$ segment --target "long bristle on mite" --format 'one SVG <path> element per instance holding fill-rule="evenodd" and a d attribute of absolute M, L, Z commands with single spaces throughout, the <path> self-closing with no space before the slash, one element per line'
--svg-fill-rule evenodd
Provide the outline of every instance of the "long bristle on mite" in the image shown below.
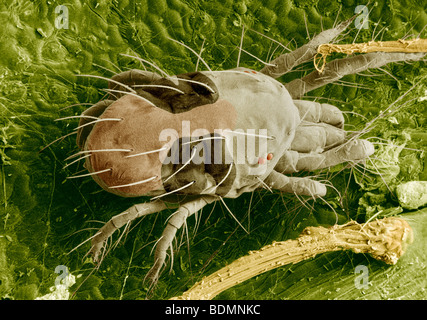
<path fill-rule="evenodd" d="M 183 46 L 189 50 L 194 54 L 195 54 L 198 59 L 204 64 L 209 71 L 213 71 L 211 69 L 204 59 L 194 50 L 190 47 L 186 45 L 185 44 L 171 38 L 167 38 L 170 40 L 174 42 Z"/>
<path fill-rule="evenodd" d="M 69 136 L 74 135 L 72 134 L 77 134 L 77 132 L 73 132 L 69 133 L 63 136 L 58 138 L 51 142 L 40 150 L 39 153 L 43 152 L 44 150 L 56 142 L 64 139 Z"/>
<path fill-rule="evenodd" d="M 231 172 L 233 166 L 233 162 L 230 162 L 230 167 L 225 177 L 217 184 L 216 188 L 217 188 L 227 179 Z"/>
<path fill-rule="evenodd" d="M 153 177 L 143 180 L 127 184 L 114 186 L 111 186 L 108 188 L 112 189 L 119 188 L 128 187 L 145 183 L 149 182 L 157 178 L 157 176 L 153 176 Z"/>
<path fill-rule="evenodd" d="M 58 111 L 62 111 L 72 107 L 79 106 L 84 106 L 88 105 L 92 106 L 95 104 L 91 103 L 79 103 L 75 104 L 69 105 L 58 110 Z"/>
<path fill-rule="evenodd" d="M 91 156 L 91 154 L 88 154 L 75 160 L 65 165 L 63 168 L 64 169 L 68 167 L 77 162 L 87 158 Z"/>
<path fill-rule="evenodd" d="M 83 154 L 91 153 L 104 152 L 130 152 L 133 150 L 129 149 L 99 149 L 97 150 L 86 150 L 80 151 L 68 157 L 63 161 L 65 161 L 69 160 Z"/>
<path fill-rule="evenodd" d="M 163 76 L 168 77 L 169 77 L 169 74 L 167 73 L 156 65 L 156 64 L 146 60 L 139 57 L 126 54 L 120 53 L 120 55 L 139 60 L 142 63 L 146 63 L 148 64 L 160 72 Z"/>
<path fill-rule="evenodd" d="M 140 156 L 153 153 L 159 152 L 169 149 L 167 148 L 169 147 L 166 146 L 162 147 L 162 148 L 149 151 L 147 151 L 139 153 L 126 156 L 124 157 L 127 158 L 128 158 Z"/>
<path fill-rule="evenodd" d="M 97 120 L 100 118 L 92 116 L 84 115 L 79 115 L 77 116 L 69 116 L 61 118 L 54 119 L 54 121 L 59 121 L 71 119 L 81 118 Z"/>
<path fill-rule="evenodd" d="M 242 48 L 238 47 L 239 49 L 240 50 L 245 53 L 254 58 L 263 64 L 267 66 L 277 67 L 277 65 L 275 64 L 273 64 L 266 62 L 259 58 L 247 51 Z"/>
<path fill-rule="evenodd" d="M 203 54 L 205 42 L 206 39 L 203 39 L 202 45 L 201 46 L 199 55 L 201 56 L 202 52 Z M 198 70 L 200 59 L 198 59 L 196 63 L 195 69 L 196 73 Z"/>
<path fill-rule="evenodd" d="M 245 32 L 245 26 L 243 23 L 242 28 L 241 37 L 240 42 L 238 55 L 237 62 L 237 67 L 241 66 L 240 65 L 241 52 L 242 52 L 244 36 Z"/>
<path fill-rule="evenodd" d="M 96 175 L 102 173 L 108 172 L 112 170 L 111 168 L 107 168 L 109 169 L 99 170 L 101 171 L 92 172 L 85 174 L 74 176 L 67 177 L 67 179 L 71 179 L 84 177 Z"/>
<path fill-rule="evenodd" d="M 194 83 L 204 87 L 210 91 L 212 93 L 216 93 L 210 86 L 206 84 L 195 80 L 179 78 L 175 77 L 168 77 L 168 79 L 182 81 L 192 83 Z"/>
<path fill-rule="evenodd" d="M 279 41 L 272 38 L 268 36 L 263 34 L 260 32 L 250 28 L 248 30 L 252 32 L 254 32 L 267 39 L 277 44 L 287 51 L 291 52 L 293 51 Z"/>
<path fill-rule="evenodd" d="M 186 166 L 190 163 L 196 154 L 197 149 L 198 148 L 194 147 L 193 148 L 190 158 L 184 163 L 182 167 L 181 167 L 171 175 L 162 182 L 164 183 L 168 181 L 168 180 L 174 176 L 179 172 Z"/>
<path fill-rule="evenodd" d="M 150 87 L 159 88 L 163 88 L 173 90 L 181 94 L 185 94 L 186 93 L 177 88 L 165 85 L 134 85 L 131 87 L 138 88 Z"/>
<path fill-rule="evenodd" d="M 71 250 L 67 253 L 67 255 L 74 251 L 87 242 L 92 239 L 96 237 L 101 234 L 103 233 L 100 231 L 98 232 L 94 235 L 85 240 Z"/>
<path fill-rule="evenodd" d="M 94 124 L 99 122 L 112 121 L 121 121 L 124 119 L 120 118 L 98 118 L 98 119 L 81 125 L 73 129 L 75 131 L 80 129 L 86 126 Z"/>
<path fill-rule="evenodd" d="M 274 140 L 277 138 L 273 136 L 271 136 L 263 135 L 247 133 L 243 132 L 235 131 L 226 129 L 222 131 L 225 132 L 229 132 L 233 134 L 238 134 L 242 135 L 253 136 L 261 138 L 265 138 L 270 140 Z"/>
<path fill-rule="evenodd" d="M 89 77 L 96 78 L 109 81 L 119 85 L 127 89 L 133 93 L 136 93 L 136 91 L 130 87 L 125 84 L 122 83 L 118 81 L 114 80 L 110 78 L 100 76 L 96 75 L 77 75 L 75 76 L 84 77 Z"/>
<path fill-rule="evenodd" d="M 160 195 L 152 197 L 150 200 L 152 201 L 165 196 L 175 193 L 188 187 L 195 183 L 197 181 L 193 181 L 189 183 L 188 184 L 181 187 L 177 189 Z"/>
<path fill-rule="evenodd" d="M 208 137 L 200 139 L 192 140 L 188 142 L 181 143 L 181 145 L 185 145 L 189 144 L 203 141 L 208 140 L 213 140 L 217 139 L 222 140 L 226 140 L 226 138 L 224 137 Z"/>
<path fill-rule="evenodd" d="M 263 186 L 272 193 L 273 193 L 273 191 L 261 178 L 257 176 L 256 178 L 260 181 Z"/>
<path fill-rule="evenodd" d="M 244 231 L 248 234 L 250 233 L 243 227 L 243 226 L 240 222 L 232 212 L 226 204 L 223 198 L 221 197 L 219 197 L 221 201 L 227 210 L 234 219 Z"/>
<path fill-rule="evenodd" d="M 138 98 L 144 101 L 157 108 L 157 107 L 154 103 L 147 99 L 137 94 L 136 94 L 129 92 L 119 90 L 109 89 L 102 89 L 103 91 L 112 92 L 121 93 L 126 95 L 130 95 Z"/>

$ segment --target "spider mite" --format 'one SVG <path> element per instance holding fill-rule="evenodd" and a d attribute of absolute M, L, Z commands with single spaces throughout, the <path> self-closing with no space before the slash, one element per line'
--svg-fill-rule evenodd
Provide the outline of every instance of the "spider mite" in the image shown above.
<path fill-rule="evenodd" d="M 276 79 L 302 63 L 313 60 L 318 45 L 331 42 L 351 24 L 353 18 L 315 36 L 306 44 L 273 60 L 259 71 L 239 67 L 231 70 L 212 71 L 200 56 L 189 48 L 206 67 L 207 71 L 192 72 L 171 76 L 146 60 L 135 58 L 152 65 L 161 74 L 139 70 L 129 70 L 107 79 L 110 98 L 99 102 L 82 113 L 76 132 L 80 151 L 66 160 L 74 159 L 70 164 L 84 159 L 88 173 L 69 177 L 74 178 L 90 176 L 106 191 L 125 197 L 150 196 L 150 201 L 135 205 L 115 216 L 92 236 L 90 252 L 95 262 L 100 263 L 105 255 L 107 242 L 114 232 L 137 218 L 173 207 L 177 210 L 170 216 L 162 234 L 156 243 L 153 265 L 147 276 L 155 283 L 165 263 L 168 249 L 173 253 L 172 243 L 176 233 L 190 216 L 207 205 L 216 201 L 224 202 L 223 198 L 238 198 L 241 194 L 261 188 L 320 198 L 326 194 L 326 185 L 312 179 L 287 176 L 298 171 L 313 171 L 346 162 L 363 160 L 374 152 L 374 147 L 369 141 L 346 136 L 343 113 L 336 107 L 330 104 L 299 100 L 306 92 L 335 81 L 346 75 L 398 61 L 411 61 L 421 59 L 425 54 L 413 53 L 390 53 L 378 52 L 344 58 L 327 63 L 322 73 L 316 71 L 283 85 Z M 182 200 L 171 204 L 168 197 L 172 194 L 182 196 Z M 183 129 L 183 124 L 202 130 L 195 134 Z M 245 143 L 236 143 L 240 136 L 246 137 Z M 184 200 L 186 195 L 192 195 L 191 200 Z M 250 146 L 250 152 L 241 151 Z"/>

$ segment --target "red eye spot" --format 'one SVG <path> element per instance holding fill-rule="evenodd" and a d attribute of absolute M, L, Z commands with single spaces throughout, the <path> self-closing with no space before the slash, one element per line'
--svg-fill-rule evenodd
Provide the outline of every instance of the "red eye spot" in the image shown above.
<path fill-rule="evenodd" d="M 271 153 L 270 152 L 267 156 L 267 160 L 271 160 L 273 158 L 273 154 Z"/>
<path fill-rule="evenodd" d="M 243 72 L 247 73 L 251 73 L 249 71 L 246 70 Z"/>
<path fill-rule="evenodd" d="M 258 73 L 256 71 L 252 71 L 253 75 L 254 74 Z"/>
<path fill-rule="evenodd" d="M 262 165 L 266 163 L 266 159 L 261 157 L 258 159 L 258 164 Z"/>

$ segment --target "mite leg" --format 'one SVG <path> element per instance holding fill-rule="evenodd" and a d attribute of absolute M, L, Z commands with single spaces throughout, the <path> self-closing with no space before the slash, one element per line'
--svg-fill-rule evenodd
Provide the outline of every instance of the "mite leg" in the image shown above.
<path fill-rule="evenodd" d="M 263 68 L 260 72 L 274 78 L 278 78 L 291 70 L 296 66 L 311 60 L 317 53 L 317 48 L 320 44 L 329 43 L 347 28 L 355 18 L 355 16 L 350 19 L 341 23 L 337 27 L 323 31 L 306 44 L 289 53 L 280 56 L 272 61 L 271 62 L 272 65 L 269 65 Z"/>
<path fill-rule="evenodd" d="M 309 101 L 301 100 L 295 100 L 293 101 L 297 108 L 302 121 L 296 130 L 295 137 L 291 146 L 291 150 L 307 153 L 320 153 L 335 146 L 344 142 L 346 132 L 342 129 L 344 125 L 344 118 L 342 112 L 336 107 L 332 105 Z"/>
<path fill-rule="evenodd" d="M 292 150 L 287 150 L 289 151 L 285 151 L 274 168 L 274 170 L 280 173 L 285 174 L 290 174 L 298 172 L 297 165 L 299 157 L 299 152 Z"/>
<path fill-rule="evenodd" d="M 334 166 L 349 161 L 359 161 L 368 157 L 374 153 L 374 147 L 368 140 L 352 140 L 319 154 L 311 153 L 301 153 L 291 150 L 285 152 L 276 165 L 275 170 L 284 174 L 289 174 L 301 171 L 313 171 Z"/>
<path fill-rule="evenodd" d="M 123 84 L 130 87 L 137 85 L 149 84 L 153 82 L 162 78 L 162 77 L 155 73 L 149 71 L 145 71 L 136 69 L 132 69 L 113 76 L 111 79 L 115 81 Z M 121 86 L 114 82 L 110 81 L 107 87 L 111 90 L 115 90 L 128 92 L 129 90 L 123 86 Z M 119 98 L 124 94 L 117 92 L 113 93 Z"/>
<path fill-rule="evenodd" d="M 150 279 L 153 284 L 157 282 L 161 269 L 165 262 L 167 250 L 170 248 L 172 250 L 172 242 L 175 237 L 177 230 L 180 229 L 188 217 L 204 207 L 206 205 L 218 199 L 217 197 L 211 196 L 202 196 L 195 200 L 187 202 L 179 206 L 178 210 L 170 217 L 161 237 L 158 242 L 156 246 L 155 255 L 155 262 L 153 266 L 148 273 L 146 278 Z"/>
<path fill-rule="evenodd" d="M 280 191 L 288 193 L 294 193 L 298 195 L 303 195 L 316 197 L 320 197 L 325 196 L 327 191 L 325 185 L 319 182 L 312 180 L 308 178 L 290 177 L 273 170 L 271 174 L 266 178 L 264 182 L 272 189 L 280 190 Z"/>
<path fill-rule="evenodd" d="M 128 85 L 143 84 L 148 84 L 156 80 L 162 79 L 160 78 L 162 77 L 155 73 L 149 71 L 145 71 L 136 69 L 132 69 L 113 76 L 112 80 Z M 110 81 L 109 86 L 110 89 L 117 89 L 117 84 Z"/>
<path fill-rule="evenodd" d="M 166 204 L 159 200 L 158 201 L 143 203 L 134 205 L 127 210 L 117 215 L 112 218 L 98 231 L 96 235 L 92 240 L 92 244 L 91 248 L 89 252 L 92 255 L 94 262 L 99 263 L 101 259 L 103 249 L 104 249 L 108 239 L 111 237 L 114 232 L 129 222 L 146 215 L 161 211 L 167 208 Z"/>
<path fill-rule="evenodd" d="M 293 99 L 299 99 L 306 93 L 320 87 L 338 80 L 344 76 L 349 74 L 353 74 L 364 71 L 370 68 L 378 68 L 389 63 L 401 61 L 415 61 L 424 57 L 426 53 L 401 53 L 379 52 L 374 52 L 370 53 L 357 55 L 346 58 L 334 60 L 326 64 L 323 72 L 314 71 L 302 78 L 294 80 L 285 85 Z"/>
<path fill-rule="evenodd" d="M 374 147 L 368 140 L 353 140 L 320 154 L 300 154 L 295 168 L 299 171 L 314 171 L 320 169 L 334 166 L 349 161 L 359 161 L 368 157 L 374 153 Z"/>
<path fill-rule="evenodd" d="M 316 123 L 320 122 L 329 124 L 338 128 L 343 128 L 344 124 L 344 117 L 340 109 L 335 106 L 329 104 L 316 102 L 312 101 L 302 100 L 293 100 L 293 101 L 297 108 L 298 108 L 301 120 Z"/>
<path fill-rule="evenodd" d="M 323 123 L 318 124 L 307 122 L 303 122 L 296 128 L 295 136 L 292 142 L 291 146 L 291 150 L 297 151 L 301 153 L 321 153 L 326 150 L 343 143 L 345 139 L 346 132 L 343 130 L 327 124 Z"/>

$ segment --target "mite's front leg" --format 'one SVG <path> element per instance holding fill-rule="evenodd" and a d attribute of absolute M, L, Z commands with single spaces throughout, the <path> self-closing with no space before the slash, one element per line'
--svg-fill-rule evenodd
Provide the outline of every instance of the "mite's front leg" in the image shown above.
<path fill-rule="evenodd" d="M 288 177 L 278 172 L 273 170 L 269 176 L 264 181 L 266 185 L 273 189 L 275 189 L 283 192 L 315 197 L 321 197 L 326 195 L 326 186 L 319 182 L 312 180 L 308 178 L 292 177 Z"/>
<path fill-rule="evenodd" d="M 294 100 L 294 102 L 299 111 L 301 119 L 305 120 L 298 127 L 290 149 L 285 151 L 279 160 L 275 167 L 275 171 L 285 174 L 291 174 L 300 171 L 313 171 L 337 165 L 345 162 L 360 161 L 372 155 L 374 151 L 374 147 L 369 141 L 355 138 L 347 139 L 345 130 L 343 129 L 344 123 L 344 118 L 342 112 L 334 106 L 310 101 Z"/>
<path fill-rule="evenodd" d="M 317 54 L 317 48 L 320 44 L 329 43 L 347 28 L 355 18 L 355 16 L 350 19 L 341 23 L 337 27 L 323 31 L 306 44 L 289 53 L 280 56 L 272 61 L 271 60 L 271 65 L 264 67 L 260 72 L 274 78 L 278 78 L 290 71 L 296 66 L 309 61 Z"/>
<path fill-rule="evenodd" d="M 326 64 L 323 72 L 314 71 L 300 79 L 296 79 L 286 84 L 285 86 L 293 99 L 299 99 L 306 93 L 325 85 L 336 81 L 349 74 L 355 74 L 371 68 L 378 68 L 389 63 L 404 61 L 416 61 L 422 59 L 425 55 L 425 53 L 411 53 L 389 52 L 373 52 L 365 54 L 350 56 L 351 57 L 334 60 Z"/>
<path fill-rule="evenodd" d="M 167 208 L 166 204 L 159 200 L 157 201 L 138 204 L 131 207 L 127 210 L 115 216 L 108 221 L 96 234 L 92 239 L 92 245 L 89 254 L 91 254 L 94 262 L 100 264 L 102 260 L 103 254 L 103 250 L 105 250 L 107 241 L 112 235 L 115 231 L 119 229 L 126 224 L 136 219 L 146 215 L 161 211 Z"/>
<path fill-rule="evenodd" d="M 317 170 L 332 167 L 347 162 L 357 162 L 362 161 L 370 156 L 374 153 L 374 147 L 368 140 L 358 139 L 350 140 L 336 147 L 321 153 L 302 153 L 292 150 L 286 151 L 275 166 L 275 170 L 284 174 L 290 174 L 302 171 L 312 172 Z"/>
<path fill-rule="evenodd" d="M 126 87 L 130 87 L 138 91 L 135 86 L 142 85 L 148 85 L 157 80 L 161 79 L 161 77 L 153 72 L 140 70 L 136 69 L 132 69 L 113 76 L 108 84 L 110 90 L 114 90 L 111 96 L 119 98 L 129 91 Z"/>
<path fill-rule="evenodd" d="M 165 263 L 167 250 L 170 248 L 173 254 L 172 242 L 175 237 L 177 230 L 180 229 L 188 217 L 204 207 L 204 206 L 218 199 L 217 197 L 211 196 L 203 196 L 195 200 L 184 203 L 178 209 L 169 219 L 166 227 L 163 232 L 163 233 L 156 246 L 155 255 L 155 263 L 148 273 L 146 277 L 151 280 L 151 284 L 155 284 L 157 282 L 161 269 Z"/>
<path fill-rule="evenodd" d="M 344 117 L 340 109 L 335 106 L 325 103 L 321 103 L 313 101 L 303 100 L 293 100 L 293 101 L 299 112 L 302 121 L 308 121 L 314 123 L 323 123 L 328 124 L 337 128 L 343 129 L 344 125 Z"/>

